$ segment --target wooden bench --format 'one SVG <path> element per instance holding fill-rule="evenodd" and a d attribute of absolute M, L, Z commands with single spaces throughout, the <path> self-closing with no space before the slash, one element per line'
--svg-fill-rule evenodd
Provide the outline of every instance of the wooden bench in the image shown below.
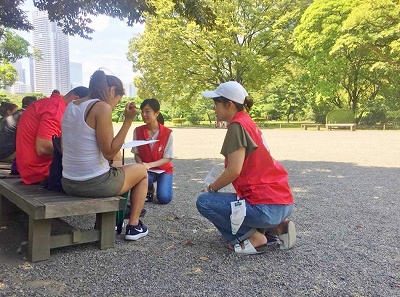
<path fill-rule="evenodd" d="M 347 124 L 328 124 L 324 125 L 326 126 L 326 131 L 328 131 L 335 127 L 339 128 L 344 127 L 349 127 L 351 132 L 356 130 L 356 124 L 354 123 L 349 123 Z"/>
<path fill-rule="evenodd" d="M 307 130 L 308 127 L 316 127 L 319 132 L 320 128 L 320 127 L 322 124 L 315 123 L 313 124 L 301 124 L 301 128 L 304 128 L 304 130 Z"/>
<path fill-rule="evenodd" d="M 11 209 L 13 204 L 26 213 L 29 217 L 28 252 L 30 261 L 33 262 L 50 259 L 50 249 L 90 242 L 98 242 L 100 249 L 104 249 L 114 247 L 115 241 L 115 233 L 116 211 L 125 208 L 125 197 L 87 198 L 70 196 L 64 193 L 45 189 L 39 185 L 24 185 L 19 177 L 18 179 L 0 179 L 0 222 L 10 209 Z M 66 234 L 51 235 L 51 223 L 53 219 L 70 216 L 85 215 L 88 214 L 96 214 L 96 229 L 86 230 L 80 230 L 72 227 L 71 233 Z"/>

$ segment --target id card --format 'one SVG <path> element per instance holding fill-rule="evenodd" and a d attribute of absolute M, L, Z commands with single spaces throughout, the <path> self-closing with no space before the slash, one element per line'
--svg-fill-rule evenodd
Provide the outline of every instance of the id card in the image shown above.
<path fill-rule="evenodd" d="M 239 200 L 231 202 L 231 214 L 230 218 L 231 222 L 231 230 L 233 235 L 235 235 L 243 222 L 246 215 L 246 207 L 245 200 Z"/>

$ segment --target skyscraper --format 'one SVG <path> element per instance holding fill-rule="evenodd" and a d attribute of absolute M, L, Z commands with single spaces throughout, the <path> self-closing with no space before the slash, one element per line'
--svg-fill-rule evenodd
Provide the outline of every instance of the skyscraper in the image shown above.
<path fill-rule="evenodd" d="M 62 94 L 66 94 L 70 89 L 69 47 L 68 36 L 62 32 L 61 28 L 57 26 L 55 22 L 49 22 L 47 12 L 43 11 L 34 11 L 33 14 L 32 23 L 34 27 L 33 34 L 33 47 L 38 50 L 42 58 L 35 58 L 33 63 L 34 75 L 34 91 L 49 96 L 54 89 L 58 89 Z"/>

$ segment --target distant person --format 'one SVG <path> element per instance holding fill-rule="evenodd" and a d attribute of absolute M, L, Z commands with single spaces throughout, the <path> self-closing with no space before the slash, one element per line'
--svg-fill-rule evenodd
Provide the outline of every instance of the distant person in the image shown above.
<path fill-rule="evenodd" d="M 10 102 L 4 101 L 2 101 L 0 107 L 0 121 L 1 121 L 5 118 L 13 113 L 18 110 L 18 106 L 15 104 Z"/>
<path fill-rule="evenodd" d="M 133 133 L 133 140 L 158 140 L 157 142 L 137 147 L 132 148 L 132 151 L 135 155 L 135 161 L 144 165 L 148 172 L 148 193 L 145 201 L 152 202 L 155 189 L 153 184 L 157 182 L 157 199 L 160 204 L 168 204 L 173 199 L 173 167 L 172 163 L 173 155 L 173 143 L 172 130 L 163 125 L 164 121 L 162 114 L 160 112 L 160 105 L 157 99 L 147 99 L 142 102 L 140 107 L 143 120 L 145 124 L 136 128 Z"/>
<path fill-rule="evenodd" d="M 16 133 L 18 122 L 20 117 L 23 112 L 29 105 L 37 100 L 37 98 L 33 96 L 25 96 L 22 100 L 22 108 L 16 111 L 2 120 L 0 124 L 0 161 L 5 162 L 11 162 L 15 159 L 16 143 Z"/>
<path fill-rule="evenodd" d="M 148 184 L 146 167 L 141 164 L 130 164 L 119 167 L 110 167 L 109 163 L 119 154 L 132 123 L 139 111 L 133 103 L 128 103 L 125 107 L 123 125 L 114 138 L 112 118 L 112 112 L 125 93 L 121 80 L 115 76 L 107 75 L 99 69 L 91 77 L 89 85 L 89 96 L 75 101 L 68 105 L 62 123 L 63 147 L 62 170 L 62 186 L 65 192 L 71 195 L 87 197 L 106 197 L 120 195 L 130 191 L 130 199 L 131 209 L 125 237 L 126 240 L 137 240 L 148 234 L 148 229 L 139 218 L 144 205 Z"/>
<path fill-rule="evenodd" d="M 30 105 L 22 114 L 19 120 L 16 139 L 16 150 L 17 168 L 21 176 L 22 180 L 25 184 L 32 184 L 42 182 L 48 177 L 53 156 L 53 148 L 52 137 L 55 135 L 61 137 L 61 120 L 67 105 L 73 100 L 87 96 L 88 92 L 88 88 L 84 87 L 76 87 L 64 96 L 54 93 L 49 98 L 45 98 L 38 100 Z"/>
<path fill-rule="evenodd" d="M 253 254 L 262 253 L 268 251 L 268 245 L 278 243 L 278 237 L 282 241 L 281 249 L 290 249 L 296 242 L 295 224 L 287 218 L 292 214 L 294 200 L 288 182 L 288 175 L 283 166 L 273 159 L 262 133 L 246 112 L 253 106 L 253 100 L 246 98 L 248 94 L 240 83 L 233 81 L 229 81 L 221 84 L 213 91 L 202 92 L 203 96 L 214 99 L 214 108 L 218 121 L 225 121 L 229 123 L 221 153 L 225 158 L 225 169 L 216 179 L 208 185 L 207 191 L 199 195 L 197 202 L 198 211 L 215 225 L 235 252 L 241 254 Z M 217 192 L 221 189 L 232 183 L 236 193 Z"/>

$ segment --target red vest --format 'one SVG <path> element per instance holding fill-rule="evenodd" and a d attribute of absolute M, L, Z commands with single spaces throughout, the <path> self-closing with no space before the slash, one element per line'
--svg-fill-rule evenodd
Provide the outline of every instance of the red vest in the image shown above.
<path fill-rule="evenodd" d="M 237 179 L 232 182 L 233 185 L 239 197 L 244 198 L 252 205 L 259 204 L 279 204 L 288 205 L 293 203 L 293 197 L 288 182 L 288 175 L 286 171 L 280 163 L 273 159 L 263 142 L 262 133 L 255 123 L 251 120 L 250 116 L 242 111 L 236 114 L 231 123 L 236 122 L 240 124 L 247 132 L 256 144 L 258 148 L 245 158 L 241 173 Z M 225 161 L 227 164 L 227 157 Z"/>
<path fill-rule="evenodd" d="M 147 163 L 156 161 L 163 158 L 165 147 L 167 143 L 170 133 L 172 133 L 172 130 L 158 123 L 159 129 L 159 133 L 157 138 L 157 142 L 153 143 L 153 148 L 152 150 L 150 144 L 144 145 L 137 147 L 140 156 L 143 162 Z M 136 136 L 137 140 L 146 140 L 150 139 L 148 132 L 145 125 L 143 125 L 136 128 Z M 171 161 L 159 167 L 156 167 L 156 169 L 160 169 L 165 171 L 165 173 L 173 173 L 173 166 Z"/>

